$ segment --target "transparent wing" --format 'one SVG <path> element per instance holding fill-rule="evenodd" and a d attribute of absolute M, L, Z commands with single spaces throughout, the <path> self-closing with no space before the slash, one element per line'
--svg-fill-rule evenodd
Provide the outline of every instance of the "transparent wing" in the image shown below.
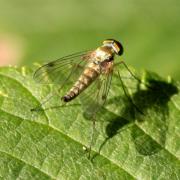
<path fill-rule="evenodd" d="M 59 84 L 59 85 L 63 83 L 73 74 L 78 74 L 76 73 L 75 73 L 77 69 L 83 68 L 86 64 L 90 57 L 90 52 L 93 52 L 91 51 L 84 51 L 82 52 L 81 52 L 66 56 L 51 62 L 42 66 L 39 69 L 38 68 L 34 74 L 34 78 L 37 82 L 45 84 Z"/>
<path fill-rule="evenodd" d="M 37 82 L 45 84 L 58 84 L 57 88 L 52 92 L 48 94 L 46 98 L 41 102 L 41 104 L 36 107 L 32 108 L 32 111 L 40 110 L 42 106 L 43 105 L 47 103 L 51 99 L 55 96 L 60 97 L 62 92 L 60 91 L 62 91 L 66 92 L 78 78 L 84 69 L 84 68 L 87 63 L 87 62 L 91 60 L 91 56 L 90 56 L 92 51 L 85 51 L 83 52 L 77 53 L 70 55 L 64 57 L 44 65 L 38 69 L 37 70 L 34 75 L 34 78 Z"/>
<path fill-rule="evenodd" d="M 101 74 L 88 88 L 85 92 L 80 95 L 80 99 L 82 103 L 84 111 L 84 115 L 89 119 L 90 119 L 95 116 L 95 115 L 101 108 L 105 103 L 107 99 L 109 91 L 111 84 L 111 83 L 113 72 L 112 72 L 108 74 Z"/>

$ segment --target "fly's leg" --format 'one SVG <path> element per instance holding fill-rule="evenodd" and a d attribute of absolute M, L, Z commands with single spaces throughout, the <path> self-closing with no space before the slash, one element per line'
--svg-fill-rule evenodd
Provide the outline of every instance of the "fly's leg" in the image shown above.
<path fill-rule="evenodd" d="M 97 106 L 97 109 L 95 109 L 93 114 L 92 115 L 92 124 L 93 122 L 92 127 L 92 131 L 90 143 L 89 150 L 88 158 L 90 159 L 92 145 L 93 145 L 94 136 L 95 130 L 96 116 L 95 118 L 97 111 L 98 113 L 99 108 Z M 97 84 L 97 87 L 98 91 L 95 97 L 97 98 L 95 99 L 99 99 L 99 95 L 101 95 L 100 90 L 102 86 L 101 85 L 103 84 L 100 84 L 100 80 Z"/>
<path fill-rule="evenodd" d="M 96 119 L 95 118 L 95 114 L 92 118 L 92 130 L 90 142 L 89 147 L 88 159 L 92 158 L 91 157 L 91 150 L 93 143 L 94 138 L 95 126 Z"/>
<path fill-rule="evenodd" d="M 44 109 L 44 111 L 52 109 L 55 109 L 63 107 L 68 107 L 66 105 L 68 104 L 66 102 L 62 102 L 62 104 L 55 106 L 51 106 Z"/>
<path fill-rule="evenodd" d="M 54 94 L 50 93 L 42 103 L 34 108 L 31 109 L 32 113 L 34 111 L 41 111 L 42 110 L 42 106 L 48 102 L 55 94 L 54 92 Z"/>
<path fill-rule="evenodd" d="M 142 83 L 142 81 L 130 70 L 124 61 L 121 61 L 115 64 L 115 66 L 116 66 L 120 64 L 122 64 L 128 71 L 134 79 L 135 79 L 140 83 Z"/>
<path fill-rule="evenodd" d="M 94 113 L 92 115 L 92 131 L 91 135 L 89 148 L 88 159 L 92 158 L 91 157 L 91 151 L 93 143 L 95 131 L 96 117 L 95 118 L 97 111 L 98 113 L 98 108 L 96 109 L 94 109 Z M 95 97 L 98 99 L 98 98 L 100 91 L 100 85 L 98 81 L 99 86 L 98 84 L 97 88 L 98 86 L 98 92 Z"/>
<path fill-rule="evenodd" d="M 125 95 L 130 103 L 135 107 L 135 109 L 143 115 L 145 114 L 136 106 L 136 105 L 133 101 L 128 92 L 127 91 L 127 90 L 121 78 L 120 73 L 118 70 L 118 74 L 120 81 L 122 87 Z"/>
<path fill-rule="evenodd" d="M 110 72 L 106 74 L 101 74 L 93 83 L 81 97 L 81 102 L 83 106 L 84 110 L 84 112 L 87 118 L 92 121 L 92 128 L 91 132 L 89 139 L 89 148 L 87 148 L 89 151 L 87 153 L 89 160 L 91 157 L 91 150 L 94 143 L 96 129 L 95 128 L 98 113 L 100 112 L 106 101 L 108 94 L 110 88 L 113 71 Z"/>
<path fill-rule="evenodd" d="M 118 63 L 117 62 L 115 66 L 121 64 L 126 68 L 133 78 L 137 80 L 139 83 L 143 84 L 148 88 L 152 90 L 155 90 L 153 88 L 146 83 L 144 82 L 135 75 L 128 67 L 124 61 L 122 61 Z"/>

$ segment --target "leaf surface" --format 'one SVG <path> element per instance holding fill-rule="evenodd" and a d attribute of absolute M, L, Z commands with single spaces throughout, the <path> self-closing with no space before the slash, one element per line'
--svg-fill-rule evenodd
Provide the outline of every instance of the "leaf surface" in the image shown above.
<path fill-rule="evenodd" d="M 35 112 L 31 112 L 30 109 L 40 104 L 49 92 L 53 91 L 55 87 L 47 85 L 45 86 L 35 83 L 32 78 L 32 70 L 24 68 L 19 69 L 11 67 L 0 69 L 0 176 L 4 179 L 180 179 L 180 120 L 180 106 L 179 83 L 174 82 L 170 79 L 163 79 L 152 73 L 147 72 L 141 77 L 146 84 L 148 83 L 151 88 L 144 87 L 135 82 L 131 79 L 123 79 L 136 105 L 143 111 L 144 115 L 136 111 L 124 95 L 117 76 L 114 79 L 107 104 L 97 116 L 96 128 L 94 141 L 92 149 L 92 161 L 87 158 L 87 153 L 83 147 L 88 147 L 92 130 L 92 122 L 83 116 L 82 108 L 79 102 L 62 107 L 50 108 L 45 111 Z M 48 107 L 54 106 L 59 104 L 60 98 L 53 98 L 45 105 Z"/>

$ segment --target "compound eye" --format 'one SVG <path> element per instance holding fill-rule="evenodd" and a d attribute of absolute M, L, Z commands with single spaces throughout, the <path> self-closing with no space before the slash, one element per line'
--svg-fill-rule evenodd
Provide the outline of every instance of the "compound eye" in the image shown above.
<path fill-rule="evenodd" d="M 115 41 L 114 46 L 117 50 L 117 53 L 120 57 L 122 55 L 124 50 L 123 51 L 123 47 L 121 43 L 117 41 Z"/>

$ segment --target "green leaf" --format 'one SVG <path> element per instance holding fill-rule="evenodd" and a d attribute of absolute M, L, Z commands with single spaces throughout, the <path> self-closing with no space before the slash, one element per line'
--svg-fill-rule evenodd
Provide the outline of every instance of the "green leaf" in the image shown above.
<path fill-rule="evenodd" d="M 97 116 L 96 129 L 92 151 L 92 160 L 87 159 L 87 153 L 83 148 L 89 146 L 92 128 L 92 122 L 86 119 L 83 115 L 81 105 L 77 104 L 56 108 L 50 108 L 45 111 L 37 112 L 31 112 L 30 109 L 40 104 L 49 92 L 53 91 L 55 87 L 51 86 L 43 86 L 34 82 L 32 78 L 32 71 L 25 68 L 18 69 L 13 67 L 0 69 L 0 177 L 4 179 L 88 179 L 180 179 L 180 120 L 180 99 L 179 90 L 180 86 L 178 82 L 173 82 L 171 78 L 163 79 L 153 73 L 149 72 L 144 73 L 141 78 L 144 83 L 140 84 L 131 78 L 124 78 L 123 80 L 127 87 L 129 92 L 133 98 L 134 103 L 140 108 L 144 115 L 136 111 L 123 93 L 118 77 L 114 77 L 112 87 L 107 104 Z M 60 99 L 55 98 L 46 104 L 47 107 L 57 105 L 60 101 Z M 123 77 L 125 72 L 121 71 Z"/>

